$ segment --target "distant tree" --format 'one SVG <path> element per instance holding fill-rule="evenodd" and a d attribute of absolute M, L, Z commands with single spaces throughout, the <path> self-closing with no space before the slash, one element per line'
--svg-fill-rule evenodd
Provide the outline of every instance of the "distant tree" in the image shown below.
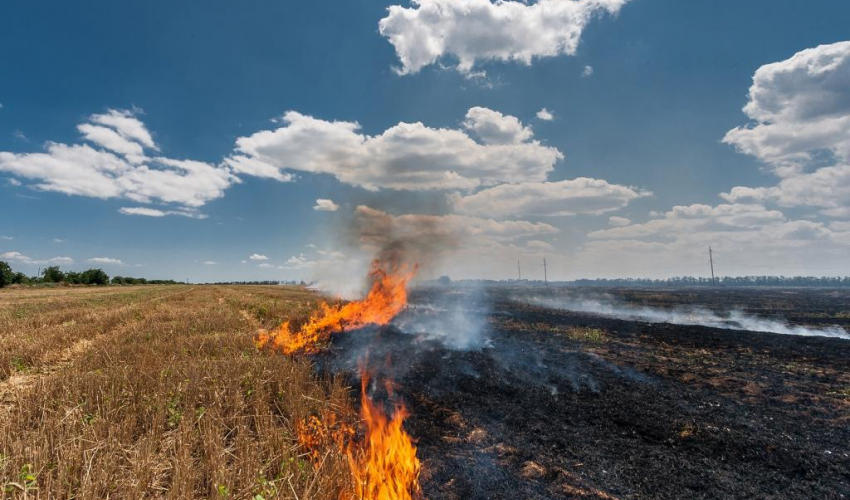
<path fill-rule="evenodd" d="M 120 276 L 115 276 L 109 281 L 114 285 L 119 285 L 123 284 L 123 282 L 124 278 Z"/>
<path fill-rule="evenodd" d="M 57 283 L 61 282 L 65 280 L 65 275 L 58 266 L 50 266 L 44 270 L 43 275 L 43 281 Z"/>
<path fill-rule="evenodd" d="M 81 273 L 81 281 L 83 284 L 100 285 L 105 285 L 109 283 L 109 276 L 101 269 L 96 269 L 92 268 L 94 269 L 89 269 Z"/>
<path fill-rule="evenodd" d="M 439 277 L 437 281 L 439 285 L 447 286 L 451 284 L 451 280 L 449 276 L 444 275 Z"/>
<path fill-rule="evenodd" d="M 14 276 L 11 268 L 7 262 L 0 261 L 0 288 L 13 283 L 14 281 Z"/>
<path fill-rule="evenodd" d="M 32 280 L 22 272 L 18 272 L 14 274 L 13 283 L 18 284 L 29 284 Z"/>
<path fill-rule="evenodd" d="M 70 284 L 84 284 L 84 278 L 82 273 L 71 271 L 69 271 L 64 273 L 63 281 Z"/>

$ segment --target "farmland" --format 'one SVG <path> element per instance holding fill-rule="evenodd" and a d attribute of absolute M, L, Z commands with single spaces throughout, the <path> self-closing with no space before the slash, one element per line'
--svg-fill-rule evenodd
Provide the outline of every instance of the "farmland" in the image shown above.
<path fill-rule="evenodd" d="M 5 494 L 12 498 L 153 498 L 338 499 L 351 480 L 344 454 L 329 441 L 318 440 L 310 449 L 299 438 L 299 425 L 311 417 L 349 422 L 356 427 L 358 369 L 365 359 L 372 374 L 394 379 L 393 389 L 411 412 L 404 425 L 416 442 L 423 499 L 483 499 L 804 498 L 838 499 L 850 496 L 850 340 L 643 321 L 563 309 L 534 299 L 616 298 L 618 304 L 665 309 L 696 305 L 719 310 L 733 303 L 749 314 L 812 326 L 848 326 L 847 293 L 830 290 L 576 290 L 483 289 L 413 289 L 409 306 L 387 327 L 368 326 L 334 335 L 324 350 L 304 356 L 288 356 L 255 346 L 257 328 L 274 328 L 284 319 L 301 326 L 316 307 L 318 295 L 298 286 L 180 286 L 14 289 L 0 291 L 0 399 L 0 464 Z"/>
<path fill-rule="evenodd" d="M 107 498 L 308 498 L 332 498 L 343 479 L 339 465 L 331 456 L 320 469 L 306 463 L 298 452 L 294 434 L 294 422 L 330 407 L 342 413 L 349 404 L 349 391 L 334 380 L 315 377 L 308 363 L 259 352 L 252 343 L 257 327 L 281 317 L 295 317 L 314 307 L 314 296 L 300 289 L 277 287 L 249 288 L 171 286 L 163 287 L 84 288 L 3 290 L 0 294 L 0 397 L 3 403 L 0 412 L 0 481 L 7 497 L 100 499 Z"/>

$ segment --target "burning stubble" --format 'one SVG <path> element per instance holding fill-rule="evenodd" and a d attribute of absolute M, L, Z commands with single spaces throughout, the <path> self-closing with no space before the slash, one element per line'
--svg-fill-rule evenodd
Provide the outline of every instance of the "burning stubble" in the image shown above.
<path fill-rule="evenodd" d="M 361 418 L 366 427 L 363 441 L 355 442 L 351 428 L 331 414 L 320 419 L 314 416 L 298 425 L 299 443 L 314 460 L 318 460 L 317 445 L 331 440 L 347 458 L 351 477 L 351 487 L 340 492 L 340 500 L 411 500 L 420 493 L 419 479 L 420 465 L 412 439 L 402 427 L 408 413 L 404 405 L 398 404 L 390 417 L 367 394 L 369 373 L 361 367 Z M 394 261 L 390 263 L 374 260 L 370 274 L 372 286 L 365 299 L 334 306 L 322 303 L 319 310 L 299 329 L 291 329 L 288 321 L 275 330 L 258 332 L 256 342 L 257 348 L 270 347 L 288 355 L 317 353 L 327 345 L 332 335 L 373 325 L 386 325 L 407 305 L 407 285 L 416 273 L 416 267 Z M 386 381 L 387 392 L 391 392 L 392 379 Z"/>

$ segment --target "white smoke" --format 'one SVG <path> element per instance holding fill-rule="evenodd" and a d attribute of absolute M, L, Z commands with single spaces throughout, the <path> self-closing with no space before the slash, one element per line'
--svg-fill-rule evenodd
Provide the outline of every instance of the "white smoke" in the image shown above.
<path fill-rule="evenodd" d="M 423 339 L 436 341 L 453 350 L 469 350 L 490 347 L 490 342 L 487 333 L 487 316 L 489 312 L 488 303 L 482 290 L 476 288 L 463 290 L 441 290 L 437 293 L 429 295 L 427 299 L 415 299 L 411 301 L 410 307 L 394 319 L 393 325 L 405 333 L 415 335 Z"/>
<path fill-rule="evenodd" d="M 790 324 L 786 321 L 762 318 L 737 310 L 731 310 L 722 314 L 703 308 L 696 307 L 690 308 L 665 309 L 646 307 L 637 307 L 611 300 L 607 301 L 582 298 L 561 298 L 529 297 L 523 301 L 544 307 L 597 314 L 614 318 L 652 323 L 664 323 L 703 326 L 724 329 L 806 336 L 818 336 L 850 339 L 850 334 L 844 329 L 837 326 L 822 328 L 812 328 Z"/>

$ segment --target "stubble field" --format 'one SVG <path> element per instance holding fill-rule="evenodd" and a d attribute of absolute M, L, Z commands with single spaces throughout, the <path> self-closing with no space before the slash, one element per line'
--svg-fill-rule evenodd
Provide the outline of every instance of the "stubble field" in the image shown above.
<path fill-rule="evenodd" d="M 294 426 L 305 417 L 332 409 L 339 414 L 348 413 L 351 399 L 348 389 L 328 377 L 316 377 L 308 363 L 256 350 L 252 340 L 259 326 L 276 324 L 281 318 L 298 317 L 315 307 L 316 295 L 297 287 L 228 287 L 130 287 L 3 290 L 0 299 L 0 498 L 73 498 L 77 499 L 138 498 L 333 498 L 346 478 L 343 457 L 328 454 L 319 467 L 305 461 L 298 449 Z"/>

